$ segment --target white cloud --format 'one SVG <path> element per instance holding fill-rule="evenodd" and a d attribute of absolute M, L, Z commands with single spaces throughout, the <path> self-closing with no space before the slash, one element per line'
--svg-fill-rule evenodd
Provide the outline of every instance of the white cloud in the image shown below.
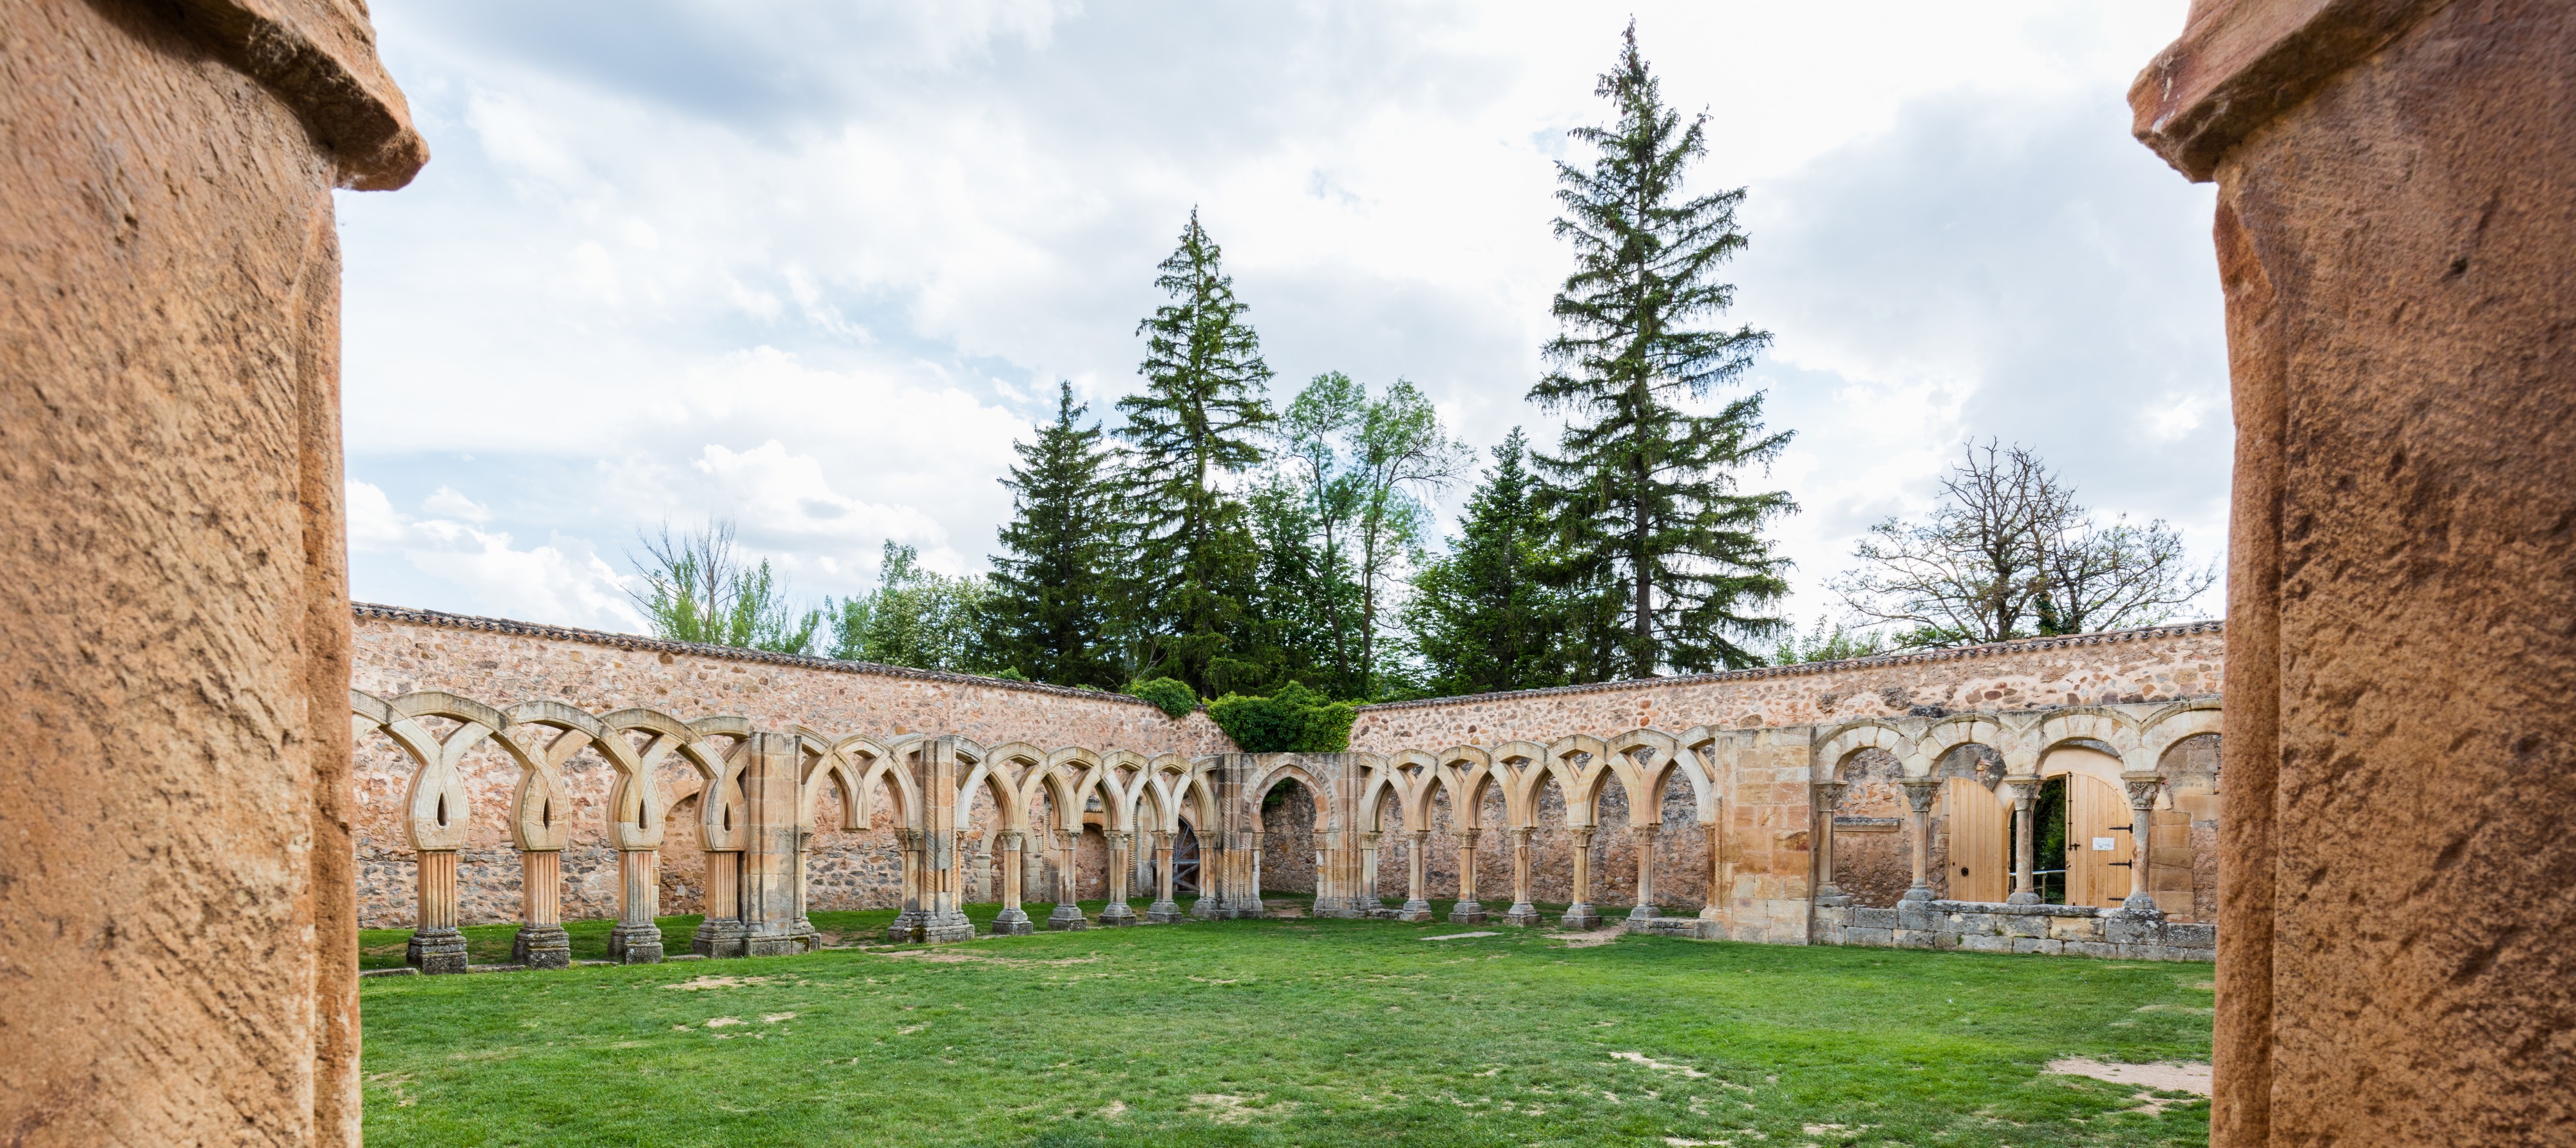
<path fill-rule="evenodd" d="M 1063 377 L 1102 414 L 1132 386 L 1154 269 L 1195 204 L 1222 243 L 1283 392 L 1330 368 L 1373 382 L 1410 377 L 1479 445 L 1522 423 L 1544 444 L 1554 423 L 1524 402 L 1566 253 L 1547 228 L 1565 128 L 1601 118 L 1592 78 L 1611 64 L 1628 8 L 1470 3 L 1131 7 L 1032 2 L 841 7 L 378 0 L 380 40 L 438 156 L 410 190 L 340 197 L 347 262 L 347 413 L 351 473 L 418 499 L 472 489 L 485 518 L 423 503 L 423 514 L 491 536 L 555 539 L 576 573 L 643 525 L 731 517 L 810 594 L 861 589 L 885 537 L 915 543 L 943 570 L 978 567 L 1009 502 L 994 482 Z M 1780 527 L 1808 611 L 1867 520 L 1919 507 L 1959 438 L 1992 433 L 2038 445 L 2107 509 L 2172 518 L 2214 557 L 2224 501 L 2224 402 L 2206 200 L 2127 138 L 2119 93 L 2182 21 L 2183 0 L 2117 6 L 1642 4 L 1639 33 L 1674 105 L 1712 113 L 1705 187 L 1750 186 L 1738 319 L 1773 329 L 1771 423 L 1801 432 L 1773 473 L 1808 509 Z M 394 551 L 359 549 L 361 592 L 464 596 Z"/>
<path fill-rule="evenodd" d="M 345 484 L 353 558 L 390 557 L 451 592 L 453 597 L 433 603 L 407 602 L 463 612 L 550 621 L 630 632 L 643 630 L 643 620 L 626 592 L 626 581 L 583 541 L 558 538 L 545 545 L 523 550 L 514 547 L 510 535 L 447 519 L 413 519 L 395 512 L 387 495 L 374 485 L 353 480 Z M 440 492 L 469 507 L 474 504 L 444 487 Z M 362 585 L 356 597 L 369 598 Z"/>

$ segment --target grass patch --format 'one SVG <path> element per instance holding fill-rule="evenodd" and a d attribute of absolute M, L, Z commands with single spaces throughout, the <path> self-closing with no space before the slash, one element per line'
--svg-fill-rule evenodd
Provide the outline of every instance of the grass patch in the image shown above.
<path fill-rule="evenodd" d="M 2209 1058 L 2208 965 L 1704 943 L 1645 936 L 1571 949 L 1536 929 L 1433 942 L 1463 927 L 1305 919 L 1159 926 L 764 959 L 364 982 L 366 1135 L 370 1144 L 569 1144 L 1238 1145 L 1449 1144 L 1636 1145 L 2205 1145 L 2208 1104 L 2194 1099 L 2142 1113 L 2139 1088 L 2041 1072 L 2062 1056 L 2123 1063 Z M 814 913 L 817 928 L 867 940 L 891 915 Z M 682 952 L 695 918 L 665 918 L 666 943 Z M 586 928 L 604 952 L 606 922 L 570 925 L 579 957 Z"/>

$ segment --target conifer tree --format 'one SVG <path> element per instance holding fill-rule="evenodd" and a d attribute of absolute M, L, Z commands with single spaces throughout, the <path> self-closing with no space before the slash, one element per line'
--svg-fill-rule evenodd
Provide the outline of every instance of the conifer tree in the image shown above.
<path fill-rule="evenodd" d="M 1543 582 L 1549 525 L 1533 506 L 1534 482 L 1524 463 L 1527 450 L 1522 430 L 1515 428 L 1502 444 L 1492 449 L 1494 464 L 1468 498 L 1459 537 L 1450 552 L 1423 565 L 1402 616 L 1425 673 L 1424 688 L 1430 695 L 1445 696 L 1569 684 L 1569 666 L 1556 644 L 1567 628 L 1562 597 Z"/>
<path fill-rule="evenodd" d="M 1592 672 L 1618 678 L 1757 665 L 1765 659 L 1741 643 L 1781 633 L 1785 623 L 1763 612 L 1785 594 L 1784 565 L 1758 533 L 1766 519 L 1795 509 L 1786 492 L 1739 494 L 1734 472 L 1777 454 L 1790 436 L 1763 431 L 1758 391 L 1699 415 L 1680 406 L 1737 380 L 1770 336 L 1747 326 L 1731 331 L 1703 325 L 1733 304 L 1733 287 L 1716 279 L 1719 265 L 1747 243 L 1734 218 L 1743 189 L 1685 196 L 1686 171 L 1705 153 L 1705 112 L 1685 124 L 1661 99 L 1658 83 L 1638 50 L 1632 21 L 1617 69 L 1601 77 L 1595 92 L 1615 105 L 1614 122 L 1569 133 L 1597 151 L 1589 169 L 1560 162 L 1556 234 L 1573 244 L 1577 267 L 1553 301 L 1561 333 L 1544 347 L 1552 368 L 1529 397 L 1570 417 L 1557 453 L 1535 456 L 1546 481 L 1538 502 L 1554 517 L 1567 562 L 1558 577 L 1568 587 L 1620 586 L 1626 604 L 1618 633 L 1592 633 L 1576 643 L 1608 655 Z"/>
<path fill-rule="evenodd" d="M 1013 491 L 1014 518 L 998 531 L 1005 553 L 994 555 L 984 611 L 987 662 L 1044 683 L 1120 688 L 1127 682 L 1111 662 L 1110 628 L 1115 596 L 1111 545 L 1116 540 L 1101 429 L 1084 423 L 1087 407 L 1075 401 L 1069 382 L 1060 382 L 1059 405 L 1054 423 L 1040 427 L 1034 441 L 1014 444 L 1021 460 L 1001 482 Z"/>
<path fill-rule="evenodd" d="M 1245 608 L 1260 559 L 1241 504 L 1218 481 L 1260 463 L 1259 434 L 1273 418 L 1265 397 L 1270 371 L 1221 263 L 1221 250 L 1202 227 L 1194 208 L 1175 252 L 1160 265 L 1156 285 L 1172 298 L 1139 326 L 1149 350 L 1140 368 L 1147 387 L 1117 404 L 1127 423 L 1118 433 L 1130 448 L 1128 507 L 1138 531 L 1151 673 L 1176 677 L 1206 696 L 1259 687 L 1267 677 L 1260 650 L 1249 648 Z"/>

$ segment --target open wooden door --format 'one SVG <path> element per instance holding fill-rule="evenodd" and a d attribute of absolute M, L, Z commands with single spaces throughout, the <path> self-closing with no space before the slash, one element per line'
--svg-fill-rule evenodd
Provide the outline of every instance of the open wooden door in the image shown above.
<path fill-rule="evenodd" d="M 1951 778 L 1945 783 L 1941 800 L 1948 831 L 1948 898 L 1955 900 L 2001 902 L 2010 894 L 2010 805 L 1975 779 Z"/>
<path fill-rule="evenodd" d="M 2069 774 L 2067 824 L 2067 904 L 2100 907 L 2118 906 L 2131 892 L 2130 864 L 2134 851 L 2130 830 L 2131 810 L 2120 788 L 2084 774 Z"/>

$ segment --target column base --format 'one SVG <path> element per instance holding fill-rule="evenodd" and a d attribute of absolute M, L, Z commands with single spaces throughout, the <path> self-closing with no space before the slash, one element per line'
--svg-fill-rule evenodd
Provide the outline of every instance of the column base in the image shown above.
<path fill-rule="evenodd" d="M 2134 919 L 2144 919 L 2163 920 L 2166 915 L 2151 894 L 2142 892 L 2132 894 L 2124 900 L 2119 910 L 2121 915 Z"/>
<path fill-rule="evenodd" d="M 1464 900 L 1455 904 L 1447 917 L 1451 922 L 1463 924 L 1482 924 L 1488 920 L 1488 914 L 1481 904 L 1472 900 Z"/>
<path fill-rule="evenodd" d="M 1543 923 L 1541 915 L 1533 905 L 1524 902 L 1515 904 L 1508 909 L 1501 919 L 1502 923 L 1517 926 L 1536 927 Z"/>
<path fill-rule="evenodd" d="M 532 968 L 568 968 L 570 964 L 568 933 L 559 925 L 537 926 L 522 924 L 513 939 L 512 961 Z"/>
<path fill-rule="evenodd" d="M 462 974 L 468 970 L 467 943 L 459 930 L 450 928 L 416 930 L 406 945 L 406 964 L 419 970 L 424 975 Z"/>
<path fill-rule="evenodd" d="M 989 931 L 990 936 L 1012 936 L 1031 935 L 1034 931 L 1034 926 L 1024 910 L 1018 906 L 1014 905 L 1005 908 L 997 915 Z"/>
<path fill-rule="evenodd" d="M 610 961 L 621 964 L 646 964 L 661 963 L 665 956 L 662 932 L 656 924 L 631 924 L 622 922 L 613 927 L 609 940 L 608 951 Z"/>
<path fill-rule="evenodd" d="M 1080 931 L 1090 928 L 1090 923 L 1083 915 L 1077 905 L 1059 904 L 1047 920 L 1046 926 L 1049 931 Z"/>
<path fill-rule="evenodd" d="M 1558 927 L 1568 929 L 1596 929 L 1601 926 L 1603 919 L 1595 907 L 1587 903 L 1577 903 L 1570 906 L 1558 919 Z"/>
<path fill-rule="evenodd" d="M 974 927 L 962 912 L 952 909 L 942 914 L 924 914 L 921 922 L 914 932 L 920 943 L 936 945 L 968 941 L 974 938 Z"/>
<path fill-rule="evenodd" d="M 2033 905 L 2042 903 L 2041 897 L 2035 892 L 2016 892 L 2009 895 L 2003 903 L 2015 905 Z"/>
<path fill-rule="evenodd" d="M 1178 923 L 1184 919 L 1184 914 L 1175 902 L 1166 900 L 1157 900 L 1150 904 L 1145 915 L 1146 921 L 1159 924 Z"/>
<path fill-rule="evenodd" d="M 902 911 L 889 926 L 886 935 L 887 942 L 895 944 L 915 943 L 922 940 L 921 929 L 925 915 L 920 909 Z"/>
<path fill-rule="evenodd" d="M 1909 889 L 1901 895 L 1900 900 L 1907 901 L 1929 901 L 1937 898 L 1929 888 L 1917 886 Z"/>
<path fill-rule="evenodd" d="M 1655 920 L 1660 916 L 1658 906 L 1641 904 L 1634 907 L 1626 917 L 1627 920 L 1639 922 Z"/>
<path fill-rule="evenodd" d="M 1397 912 L 1396 919 L 1409 922 L 1429 922 L 1435 919 L 1427 899 L 1413 899 L 1405 902 Z"/>
<path fill-rule="evenodd" d="M 1131 905 L 1123 900 L 1113 900 L 1107 904 L 1099 914 L 1097 923 L 1103 927 L 1121 927 L 1136 924 L 1137 916 Z"/>
<path fill-rule="evenodd" d="M 746 944 L 751 930 L 742 920 L 731 918 L 708 918 L 703 921 L 691 938 L 690 951 L 695 954 L 717 959 L 745 957 L 751 955 Z"/>
<path fill-rule="evenodd" d="M 820 946 L 819 934 L 810 923 L 801 919 L 771 931 L 751 930 L 743 941 L 743 956 L 760 957 L 795 955 L 813 951 Z"/>

